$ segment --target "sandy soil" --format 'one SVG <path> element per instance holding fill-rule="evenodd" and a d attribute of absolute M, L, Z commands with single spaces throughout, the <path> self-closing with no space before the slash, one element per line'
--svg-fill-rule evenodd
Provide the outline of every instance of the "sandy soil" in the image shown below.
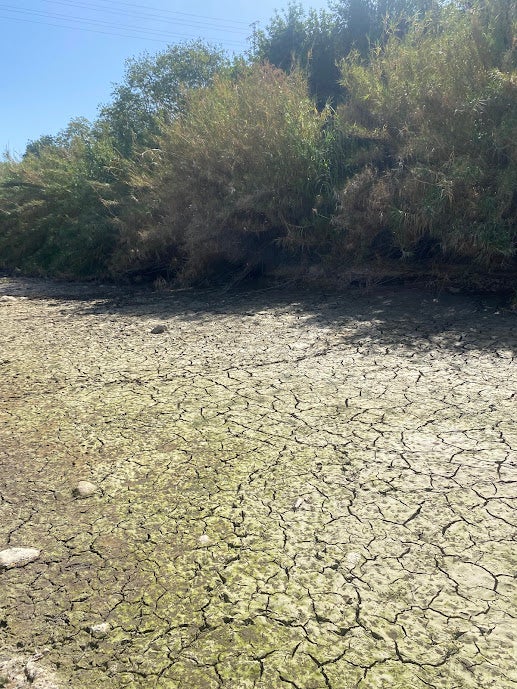
<path fill-rule="evenodd" d="M 339 294 L 295 291 L 128 293 L 120 289 L 5 279 L 0 282 L 0 551 L 14 546 L 40 549 L 37 560 L 0 570 L 0 686 L 90 689 L 252 689 L 480 689 L 517 687 L 515 509 L 517 478 L 517 316 L 494 299 L 402 289 Z M 76 493 L 79 481 L 90 481 L 96 490 L 87 498 Z"/>

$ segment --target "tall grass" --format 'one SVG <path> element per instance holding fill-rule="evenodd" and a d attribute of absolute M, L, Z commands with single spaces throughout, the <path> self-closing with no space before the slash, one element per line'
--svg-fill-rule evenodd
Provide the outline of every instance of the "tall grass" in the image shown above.
<path fill-rule="evenodd" d="M 152 221 L 138 232 L 137 263 L 154 262 L 160 255 L 171 261 L 170 269 L 187 282 L 205 277 L 218 270 L 251 269 L 259 264 L 275 243 L 291 239 L 301 232 L 311 218 L 328 173 L 328 148 L 324 128 L 329 112 L 319 113 L 308 95 L 306 82 L 301 74 L 287 74 L 266 64 L 251 68 L 237 81 L 222 77 L 217 78 L 211 87 L 189 93 L 185 114 L 166 128 L 157 151 L 147 197 L 157 200 Z"/>
<path fill-rule="evenodd" d="M 9 159 L 2 164 L 0 175 L 0 264 L 5 268 L 17 268 L 27 273 L 65 277 L 107 275 L 109 258 L 116 241 L 120 192 L 110 171 L 116 155 L 107 142 L 90 140 L 86 134 L 70 131 L 60 140 L 52 140 L 40 146 L 33 145 L 34 152 L 28 152 L 21 161 Z"/>
<path fill-rule="evenodd" d="M 435 256 L 479 263 L 489 267 L 507 265 L 515 256 L 517 233 L 517 76 L 514 56 L 504 40 L 495 47 L 490 27 L 481 25 L 479 13 L 469 14 L 450 7 L 437 16 L 429 16 L 417 22 L 402 40 L 394 34 L 383 49 L 374 49 L 368 65 L 352 54 L 342 65 L 343 83 L 349 93 L 347 102 L 340 110 L 340 127 L 347 137 L 361 141 L 358 170 L 339 193 L 340 209 L 333 222 L 341 229 L 344 246 L 368 256 L 375 235 L 389 231 L 392 244 L 400 249 L 400 256 L 422 255 L 422 247 L 434 247 Z"/>
<path fill-rule="evenodd" d="M 286 73 L 268 64 L 240 64 L 210 71 L 209 78 L 196 79 L 202 66 L 187 58 L 191 87 L 181 86 L 181 108 L 172 108 L 167 117 L 152 113 L 152 120 L 121 152 L 116 113 L 105 108 L 95 125 L 75 120 L 59 137 L 43 137 L 29 146 L 21 162 L 10 159 L 0 165 L 0 267 L 62 277 L 133 276 L 163 277 L 187 283 L 250 275 L 285 263 L 301 267 L 316 260 L 331 280 L 341 266 L 372 261 L 379 271 L 411 265 L 413 271 L 453 264 L 486 272 L 517 268 L 517 109 L 516 6 L 514 0 L 481 1 L 474 5 L 430 3 L 431 13 L 413 20 L 403 16 L 403 31 L 395 25 L 366 56 L 351 52 L 340 66 L 346 100 L 336 110 L 318 109 L 308 92 L 306 75 L 296 70 Z M 184 52 L 167 51 L 166 78 L 155 81 L 160 99 L 174 98 L 171 79 L 184 64 Z M 149 64 L 158 76 L 164 71 L 152 61 L 135 63 L 135 97 L 126 104 L 138 103 Z"/>

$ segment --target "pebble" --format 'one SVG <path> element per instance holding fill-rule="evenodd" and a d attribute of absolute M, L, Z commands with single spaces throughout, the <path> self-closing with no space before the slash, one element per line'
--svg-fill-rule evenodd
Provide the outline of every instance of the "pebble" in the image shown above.
<path fill-rule="evenodd" d="M 208 544 L 210 541 L 210 539 L 208 535 L 204 534 L 199 537 L 199 542 L 204 545 Z"/>
<path fill-rule="evenodd" d="M 157 325 L 153 327 L 150 332 L 153 334 L 161 334 L 167 331 L 167 326 L 163 325 Z"/>
<path fill-rule="evenodd" d="M 13 547 L 0 551 L 0 568 L 8 569 L 9 568 L 19 566 L 23 566 L 37 559 L 40 555 L 41 550 L 31 547 L 27 548 L 23 547 Z"/>
<path fill-rule="evenodd" d="M 25 670 L 25 674 L 29 682 L 32 684 L 37 677 L 39 673 L 39 669 L 36 665 L 34 661 L 30 660 L 26 662 Z"/>
<path fill-rule="evenodd" d="M 111 628 L 108 622 L 103 622 L 90 626 L 89 630 L 92 635 L 97 638 L 102 638 L 108 635 Z"/>
<path fill-rule="evenodd" d="M 353 569 L 360 561 L 361 560 L 361 556 L 359 553 L 355 552 L 349 552 L 346 557 L 345 560 L 345 564 L 349 569 Z"/>
<path fill-rule="evenodd" d="M 91 482 L 83 480 L 78 483 L 73 492 L 76 497 L 83 498 L 87 498 L 93 495 L 97 490 L 97 486 Z"/>

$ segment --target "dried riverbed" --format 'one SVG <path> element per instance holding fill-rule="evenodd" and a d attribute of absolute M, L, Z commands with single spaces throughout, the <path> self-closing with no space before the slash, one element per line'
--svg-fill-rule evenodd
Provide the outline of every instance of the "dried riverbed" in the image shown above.
<path fill-rule="evenodd" d="M 0 282 L 0 492 L 0 548 L 29 547 L 42 551 L 32 562 L 0 570 L 0 679 L 6 687 L 101 689 L 480 689 L 517 687 L 515 510 L 511 507 L 517 484 L 517 316 L 494 299 L 400 289 L 341 294 L 289 291 L 148 293 L 5 279 Z M 82 480 L 98 489 L 86 497 L 73 492 Z"/>

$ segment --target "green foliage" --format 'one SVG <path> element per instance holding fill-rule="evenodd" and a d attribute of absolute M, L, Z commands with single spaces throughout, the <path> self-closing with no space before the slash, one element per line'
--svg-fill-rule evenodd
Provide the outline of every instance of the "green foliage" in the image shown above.
<path fill-rule="evenodd" d="M 172 47 L 154 57 L 147 55 L 128 62 L 125 79 L 93 125 L 77 118 L 57 136 L 44 136 L 28 145 L 23 159 L 0 162 L 0 267 L 32 273 L 76 277 L 144 275 L 193 282 L 232 272 L 245 276 L 261 266 L 320 260 L 328 272 L 354 261 L 379 261 L 381 265 L 430 269 L 440 263 L 484 266 L 486 272 L 515 267 L 517 240 L 517 131 L 516 8 L 514 0 L 481 0 L 442 4 L 434 0 L 338 0 L 325 12 L 307 12 L 294 3 L 254 35 L 253 60 L 230 62 L 221 51 L 199 42 Z M 326 101 L 343 102 L 332 110 Z"/>
<path fill-rule="evenodd" d="M 311 93 L 315 98 L 320 108 L 324 107 L 328 100 L 336 100 L 342 92 L 339 82 L 339 71 L 337 65 L 338 55 L 336 43 L 334 39 L 335 23 L 331 14 L 327 12 L 306 12 L 301 4 L 291 2 L 283 12 L 276 12 L 270 22 L 264 30 L 257 29 L 253 36 L 253 60 L 267 62 L 287 72 L 300 69 L 306 72 Z"/>
<path fill-rule="evenodd" d="M 127 60 L 124 81 L 115 87 L 112 102 L 101 109 L 100 121 L 114 139 L 117 149 L 125 155 L 130 155 L 137 147 L 153 145 L 154 137 L 160 133 L 162 122 L 169 122 L 181 112 L 187 90 L 208 86 L 217 73 L 231 70 L 231 64 L 223 51 L 200 40 L 171 46 L 155 55 L 144 54 L 137 58 Z"/>
<path fill-rule="evenodd" d="M 422 246 L 431 246 L 450 257 L 501 266 L 515 255 L 517 232 L 516 220 L 517 158 L 517 77 L 514 63 L 501 43 L 499 49 L 494 49 L 489 22 L 483 27 L 478 13 L 466 14 L 450 6 L 438 15 L 434 14 L 415 22 L 406 37 L 391 36 L 384 48 L 375 48 L 367 65 L 355 53 L 342 63 L 343 82 L 349 94 L 348 102 L 340 110 L 341 127 L 346 137 L 362 142 L 357 156 L 358 168 L 340 194 L 341 210 L 335 219 L 349 247 L 359 246 L 367 254 L 373 237 L 387 229 L 404 256 L 418 254 Z"/>
<path fill-rule="evenodd" d="M 22 161 L 9 160 L 2 165 L 0 184 L 0 266 L 21 268 L 25 272 L 64 276 L 99 276 L 118 271 L 119 265 L 112 255 L 119 257 L 125 251 L 132 257 L 135 251 L 128 240 L 150 216 L 153 204 L 147 205 L 152 153 L 161 129 L 176 118 L 181 111 L 187 91 L 208 85 L 217 71 L 224 71 L 231 75 L 239 71 L 239 63 L 230 64 L 223 52 L 198 41 L 172 47 L 152 57 L 148 55 L 128 61 L 125 82 L 115 89 L 113 102 L 102 109 L 100 118 L 93 125 L 78 118 L 56 136 L 44 136 L 28 145 Z"/>
<path fill-rule="evenodd" d="M 21 162 L 9 159 L 1 166 L 0 189 L 0 257 L 4 267 L 17 268 L 29 273 L 57 275 L 67 277 L 79 276 L 88 277 L 104 274 L 116 236 L 118 198 L 120 194 L 114 174 L 117 157 L 108 140 L 96 138 L 85 120 L 74 121 L 58 137 L 44 137 L 30 144 Z"/>
<path fill-rule="evenodd" d="M 406 32 L 411 19 L 423 13 L 435 4 L 436 0 L 337 0 L 331 2 L 327 11 L 305 11 L 302 4 L 291 1 L 283 12 L 277 12 L 264 30 L 256 30 L 253 36 L 253 59 L 266 61 L 288 72 L 293 69 L 302 69 L 307 75 L 310 91 L 321 109 L 328 102 L 335 104 L 341 101 L 346 92 L 340 80 L 339 62 L 353 50 L 365 58 L 369 55 L 370 46 L 381 44 L 386 40 L 388 26 L 394 26 L 399 36 Z"/>
<path fill-rule="evenodd" d="M 261 255 L 271 243 L 281 238 L 291 239 L 311 217 L 328 170 L 324 126 L 328 118 L 328 111 L 319 114 L 308 95 L 305 81 L 299 73 L 286 74 L 269 66 L 256 66 L 235 82 L 227 78 L 217 77 L 212 87 L 189 93 L 184 115 L 172 123 L 163 136 L 160 153 L 148 193 L 159 201 L 152 223 L 145 231 L 140 230 L 137 252 L 140 261 L 156 261 L 157 256 L 181 257 L 183 280 L 197 279 L 223 263 L 241 267 L 260 260 Z"/>

